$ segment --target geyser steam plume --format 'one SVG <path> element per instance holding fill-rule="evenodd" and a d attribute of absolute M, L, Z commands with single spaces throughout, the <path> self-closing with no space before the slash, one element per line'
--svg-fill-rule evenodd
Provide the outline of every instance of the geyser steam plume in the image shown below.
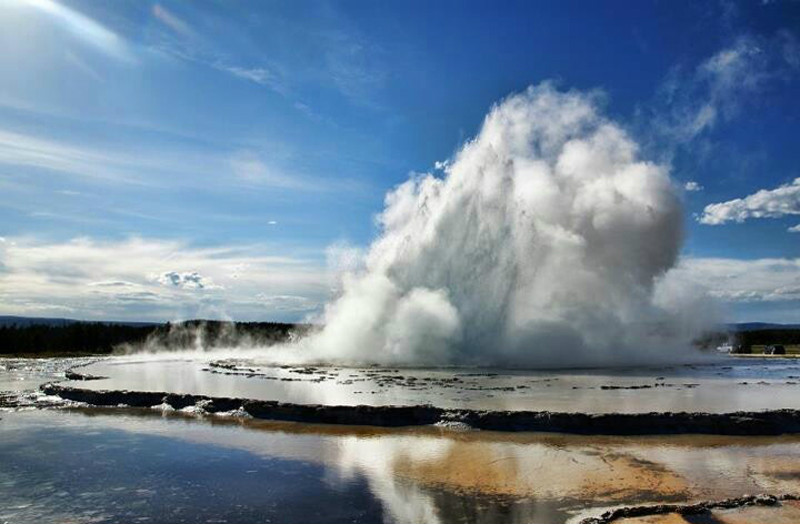
<path fill-rule="evenodd" d="M 660 291 L 665 273 L 675 265 L 682 239 L 683 214 L 679 195 L 666 167 L 639 158 L 637 145 L 623 129 L 600 114 L 596 95 L 559 91 L 547 82 L 507 98 L 491 109 L 478 135 L 457 152 L 442 177 L 417 175 L 388 193 L 379 222 L 383 232 L 370 248 L 362 271 L 344 276 L 341 295 L 326 308 L 324 328 L 300 342 L 300 351 L 311 359 L 336 362 L 423 365 L 478 364 L 546 366 L 597 364 L 672 355 L 686 344 L 694 329 L 677 320 L 690 317 L 674 294 Z"/>

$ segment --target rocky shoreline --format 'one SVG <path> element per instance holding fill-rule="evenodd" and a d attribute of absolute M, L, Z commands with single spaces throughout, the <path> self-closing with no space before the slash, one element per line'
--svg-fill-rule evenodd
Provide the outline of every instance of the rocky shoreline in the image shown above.
<path fill-rule="evenodd" d="M 343 405 L 336 406 L 299 404 L 247 399 L 185 394 L 120 390 L 95 390 L 49 382 L 40 387 L 46 395 L 56 395 L 64 399 L 96 406 L 125 406 L 145 408 L 163 405 L 177 410 L 195 406 L 208 413 L 239 411 L 255 418 L 318 424 L 360 425 L 390 427 L 429 425 L 438 423 L 463 425 L 482 430 L 548 432 L 594 435 L 643 435 L 700 434 L 754 436 L 800 433 L 800 410 L 788 409 L 725 413 L 688 412 L 600 413 L 595 414 L 541 411 L 489 411 L 466 409 L 446 409 L 428 405 L 399 406 Z"/>
<path fill-rule="evenodd" d="M 698 515 L 707 514 L 716 509 L 734 509 L 749 506 L 777 506 L 783 501 L 793 501 L 800 500 L 800 496 L 789 494 L 777 495 L 763 495 L 750 495 L 718 501 L 707 501 L 691 504 L 682 505 L 676 504 L 666 504 L 646 506 L 635 506 L 620 508 L 606 512 L 600 516 L 583 519 L 579 524 L 609 524 L 620 519 L 670 514 L 673 513 L 683 515 Z"/>

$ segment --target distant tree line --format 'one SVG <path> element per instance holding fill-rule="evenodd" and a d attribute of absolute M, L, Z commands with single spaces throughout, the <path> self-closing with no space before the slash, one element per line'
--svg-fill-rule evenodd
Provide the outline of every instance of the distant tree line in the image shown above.
<path fill-rule="evenodd" d="M 47 325 L 43 324 L 0 326 L 0 354 L 108 354 L 118 350 L 157 350 L 204 349 L 245 345 L 269 345 L 301 336 L 311 329 L 310 325 L 266 322 L 232 322 L 193 320 L 183 322 L 149 325 L 131 325 L 95 322 L 76 322 L 64 325 Z"/>
<path fill-rule="evenodd" d="M 300 337 L 311 329 L 311 325 L 299 324 L 264 322 L 237 322 L 193 320 L 183 322 L 160 325 L 148 335 L 143 344 L 143 349 L 164 349 L 168 350 L 201 349 L 248 346 L 266 346 Z"/>
<path fill-rule="evenodd" d="M 773 344 L 792 345 L 800 345 L 800 329 L 764 329 L 762 330 L 745 331 L 736 334 L 737 343 L 746 348 L 756 345 L 769 345 Z"/>
<path fill-rule="evenodd" d="M 753 346 L 764 346 L 776 344 L 785 345 L 800 345 L 800 329 L 792 328 L 783 329 L 779 328 L 770 328 L 731 332 L 724 332 L 724 331 L 708 333 L 704 335 L 695 341 L 695 345 L 703 349 L 712 349 L 724 344 L 729 343 L 735 348 L 735 352 L 744 353 L 751 353 Z"/>
<path fill-rule="evenodd" d="M 74 322 L 62 325 L 35 324 L 0 326 L 0 354 L 8 355 L 19 354 L 57 355 L 62 354 L 108 354 L 115 351 L 204 349 L 246 346 L 266 346 L 299 338 L 313 329 L 313 325 L 269 322 L 237 322 L 192 320 L 182 322 L 148 325 L 135 325 L 95 322 Z M 700 348 L 711 349 L 728 341 L 748 353 L 753 346 L 776 344 L 800 345 L 800 329 L 759 329 L 732 333 L 721 332 L 710 333 L 694 342 Z"/>

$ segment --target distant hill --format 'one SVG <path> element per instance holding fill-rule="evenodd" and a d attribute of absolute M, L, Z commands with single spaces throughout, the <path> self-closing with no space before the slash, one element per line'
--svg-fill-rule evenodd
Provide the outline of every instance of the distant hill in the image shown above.
<path fill-rule="evenodd" d="M 64 326 L 77 323 L 88 323 L 112 325 L 135 326 L 153 326 L 158 325 L 161 323 L 151 322 L 112 321 L 86 321 L 73 319 L 63 318 L 28 317 L 20 316 L 6 316 L 0 315 L 0 327 L 13 326 L 21 327 L 38 325 L 51 326 Z"/>
<path fill-rule="evenodd" d="M 764 330 L 789 330 L 800 329 L 800 324 L 782 324 L 758 322 L 751 322 L 747 323 L 741 323 L 727 324 L 726 326 L 728 330 L 740 332 Z"/>
<path fill-rule="evenodd" d="M 63 326 L 76 323 L 96 323 L 110 325 L 133 326 L 137 327 L 154 326 L 165 324 L 158 322 L 126 321 L 115 321 L 111 320 L 101 321 L 91 321 L 63 318 L 33 317 L 0 315 L 0 327 L 11 326 L 16 326 L 20 327 L 37 325 L 54 326 Z M 738 332 L 775 329 L 789 330 L 800 329 L 800 324 L 784 324 L 760 322 L 747 322 L 745 323 L 733 323 L 725 324 L 724 329 L 728 331 L 734 331 Z"/>

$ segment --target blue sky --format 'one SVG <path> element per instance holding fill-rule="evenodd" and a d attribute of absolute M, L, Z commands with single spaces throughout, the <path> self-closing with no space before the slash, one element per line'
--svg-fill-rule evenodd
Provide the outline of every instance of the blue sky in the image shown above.
<path fill-rule="evenodd" d="M 490 105 L 510 94 L 550 79 L 563 89 L 601 90 L 606 114 L 628 130 L 648 157 L 671 166 L 672 177 L 685 189 L 687 238 L 680 270 L 718 297 L 727 319 L 800 322 L 800 234 L 789 230 L 800 223 L 800 151 L 800 5 L 796 2 L 285 2 L 8 0 L 0 4 L 0 226 L 0 314 L 160 320 L 189 317 L 298 320 L 320 309 L 336 284 L 336 272 L 353 264 L 378 232 L 374 219 L 386 192 L 415 173 L 430 171 L 476 133 Z"/>

